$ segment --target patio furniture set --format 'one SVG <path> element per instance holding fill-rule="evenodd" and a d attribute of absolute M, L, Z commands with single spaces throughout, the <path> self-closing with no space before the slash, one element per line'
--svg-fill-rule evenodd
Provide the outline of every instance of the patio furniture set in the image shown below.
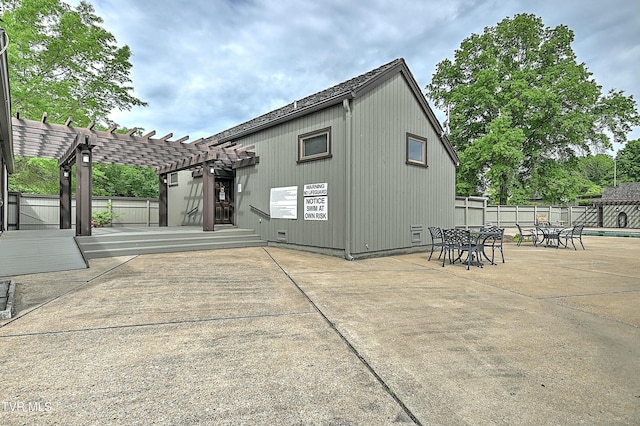
<path fill-rule="evenodd" d="M 431 252 L 429 256 L 429 261 L 432 258 L 434 251 L 440 248 L 438 259 L 442 258 L 442 266 L 444 267 L 448 256 L 450 265 L 459 262 L 466 264 L 468 269 L 472 266 L 483 267 L 486 259 L 491 265 L 496 265 L 495 260 L 496 251 L 500 251 L 503 264 L 505 262 L 503 250 L 504 228 L 490 227 L 484 227 L 476 229 L 461 229 L 457 228 L 445 229 L 437 227 L 429 227 L 432 240 Z M 489 258 L 489 248 L 491 251 L 491 257 Z"/>
<path fill-rule="evenodd" d="M 585 248 L 582 239 L 582 234 L 585 226 L 581 224 L 569 227 L 558 224 L 554 224 L 549 222 L 537 222 L 534 228 L 527 229 L 523 229 L 520 224 L 516 224 L 519 232 L 517 247 L 526 239 L 532 241 L 534 246 L 541 246 L 557 248 L 563 247 L 567 249 L 570 241 L 575 251 L 577 249 L 575 242 L 577 240 L 585 251 Z"/>
<path fill-rule="evenodd" d="M 451 265 L 459 262 L 466 264 L 468 269 L 472 266 L 483 267 L 486 261 L 493 265 L 497 265 L 495 261 L 496 251 L 500 251 L 501 260 L 504 264 L 503 242 L 505 229 L 493 226 L 474 229 L 462 229 L 458 228 L 444 229 L 437 227 L 429 227 L 432 241 L 431 250 L 428 260 L 430 261 L 435 251 L 440 248 L 438 259 L 442 259 L 442 264 L 444 268 L 447 257 Z M 568 227 L 548 222 L 538 222 L 533 229 L 523 229 L 520 224 L 516 224 L 519 232 L 517 246 L 521 245 L 524 240 L 531 240 L 534 246 L 540 246 L 557 248 L 562 247 L 567 248 L 570 241 L 575 251 L 577 250 L 576 241 L 585 249 L 582 239 L 584 225 L 577 225 Z"/>

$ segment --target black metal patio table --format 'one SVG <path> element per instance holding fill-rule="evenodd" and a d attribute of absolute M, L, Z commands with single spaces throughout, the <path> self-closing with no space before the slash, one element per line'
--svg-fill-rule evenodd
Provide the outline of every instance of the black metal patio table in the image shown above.
<path fill-rule="evenodd" d="M 545 247 L 551 247 L 558 248 L 562 243 L 560 237 L 562 232 L 567 229 L 567 227 L 559 226 L 552 226 L 546 225 L 544 226 L 536 225 L 536 230 L 542 235 L 542 239 L 539 240 L 538 243 L 540 245 L 544 242 Z"/>
<path fill-rule="evenodd" d="M 455 263 L 458 261 L 467 265 L 467 270 L 471 266 L 484 267 L 483 257 L 491 264 L 495 264 L 488 256 L 485 251 L 485 241 L 490 238 L 498 237 L 502 234 L 499 231 L 482 229 L 478 230 L 462 229 L 448 229 L 443 231 L 445 238 L 445 249 L 449 254 L 450 263 Z M 452 258 L 451 252 L 457 252 L 455 258 Z M 467 257 L 464 261 L 462 257 L 466 251 Z"/>

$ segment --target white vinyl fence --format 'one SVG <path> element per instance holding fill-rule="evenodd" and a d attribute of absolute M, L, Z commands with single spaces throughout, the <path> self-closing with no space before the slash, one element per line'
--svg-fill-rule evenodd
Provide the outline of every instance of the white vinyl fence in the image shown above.
<path fill-rule="evenodd" d="M 550 222 L 561 223 L 570 226 L 577 224 L 583 224 L 589 227 L 602 227 L 602 221 L 599 217 L 598 208 L 591 206 L 550 206 L 522 205 L 518 206 L 486 205 L 486 198 L 478 197 L 456 197 L 455 227 L 476 227 L 489 224 L 507 228 L 515 228 L 516 223 L 526 226 L 532 226 L 540 219 L 544 219 Z"/>
<path fill-rule="evenodd" d="M 60 222 L 60 206 L 59 196 L 53 195 L 40 195 L 9 193 L 8 204 L 8 230 L 25 230 L 58 229 Z M 158 199 L 115 197 L 101 197 L 93 196 L 92 201 L 92 212 L 106 211 L 110 202 L 112 212 L 115 217 L 111 226 L 118 227 L 143 227 L 158 226 L 159 222 Z M 75 198 L 72 198 L 71 226 L 75 228 Z"/>
<path fill-rule="evenodd" d="M 527 226 L 533 225 L 538 218 L 545 217 L 548 221 L 571 225 L 580 223 L 590 227 L 602 226 L 597 208 L 589 206 L 510 206 L 487 205 L 487 199 L 482 197 L 455 197 L 455 227 L 475 227 L 490 224 L 502 227 L 515 227 L 516 223 Z M 55 195 L 29 195 L 9 192 L 8 204 L 8 230 L 16 230 L 59 229 L 59 197 Z M 114 197 L 99 197 L 93 196 L 91 209 L 95 212 L 107 210 L 109 201 L 115 218 L 111 227 L 154 227 L 159 225 L 158 199 Z M 72 228 L 75 227 L 75 199 L 72 199 Z"/>

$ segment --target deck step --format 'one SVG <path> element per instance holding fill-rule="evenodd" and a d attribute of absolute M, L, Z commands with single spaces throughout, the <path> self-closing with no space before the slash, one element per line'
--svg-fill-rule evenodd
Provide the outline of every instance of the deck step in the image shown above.
<path fill-rule="evenodd" d="M 267 242 L 261 239 L 253 230 L 247 229 L 229 228 L 208 232 L 188 230 L 183 231 L 179 229 L 155 233 L 147 231 L 131 232 L 119 232 L 99 231 L 88 237 L 76 237 L 76 240 L 86 259 L 90 259 L 131 255 L 182 252 L 186 251 L 222 249 L 266 246 Z"/>

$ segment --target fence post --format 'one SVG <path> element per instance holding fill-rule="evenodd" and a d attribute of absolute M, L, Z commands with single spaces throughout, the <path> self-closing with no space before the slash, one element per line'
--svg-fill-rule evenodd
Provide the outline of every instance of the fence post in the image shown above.
<path fill-rule="evenodd" d="M 146 202 L 147 206 L 147 227 L 150 227 L 151 225 L 151 216 L 150 201 L 148 198 Z"/>
<path fill-rule="evenodd" d="M 21 193 L 17 193 L 16 202 L 17 209 L 16 210 L 16 230 L 20 230 L 20 221 L 21 211 L 22 195 Z"/>
<path fill-rule="evenodd" d="M 568 206 L 568 216 L 567 218 L 568 226 L 573 226 L 573 222 L 572 215 L 573 206 Z"/>
<path fill-rule="evenodd" d="M 469 225 L 469 218 L 468 214 L 469 210 L 469 204 L 468 206 L 469 201 L 469 197 L 465 197 L 465 229 L 468 229 Z"/>

